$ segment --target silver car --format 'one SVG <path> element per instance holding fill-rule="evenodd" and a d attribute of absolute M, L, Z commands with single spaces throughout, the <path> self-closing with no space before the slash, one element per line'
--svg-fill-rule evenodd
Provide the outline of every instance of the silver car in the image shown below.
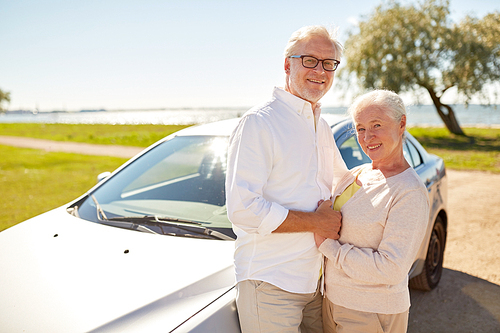
<path fill-rule="evenodd" d="M 0 332 L 240 332 L 236 310 L 233 263 L 234 235 L 226 213 L 224 188 L 227 141 L 238 119 L 186 128 L 156 143 L 126 163 L 75 201 L 14 226 L 0 233 Z M 404 154 L 428 187 L 432 206 L 427 234 L 411 272 L 411 286 L 429 291 L 438 284 L 441 275 L 447 223 L 446 206 L 446 178 L 444 165 L 441 159 L 426 152 L 409 133 Z M 340 150 L 349 168 L 369 161 L 357 143 L 349 120 L 334 117 L 328 119 Z"/>

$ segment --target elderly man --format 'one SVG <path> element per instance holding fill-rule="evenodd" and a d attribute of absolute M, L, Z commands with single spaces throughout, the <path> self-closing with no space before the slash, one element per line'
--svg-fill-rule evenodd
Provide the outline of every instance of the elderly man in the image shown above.
<path fill-rule="evenodd" d="M 320 286 L 323 258 L 315 246 L 314 233 L 337 240 L 341 222 L 341 214 L 332 210 L 330 198 L 333 184 L 347 171 L 328 125 L 320 116 L 320 100 L 331 87 L 342 51 L 342 46 L 328 30 L 321 26 L 308 26 L 293 33 L 285 50 L 284 68 L 286 77 L 285 89 L 275 88 L 271 100 L 248 111 L 242 118 L 230 139 L 226 188 L 228 215 L 237 236 L 235 254 L 235 264 L 238 296 L 237 303 L 242 332 L 322 332 L 321 306 L 322 300 Z M 319 206 L 319 200 L 327 200 Z"/>

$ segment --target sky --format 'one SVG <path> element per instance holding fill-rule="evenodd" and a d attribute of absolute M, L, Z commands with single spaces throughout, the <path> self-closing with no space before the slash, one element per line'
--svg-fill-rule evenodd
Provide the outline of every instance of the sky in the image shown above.
<path fill-rule="evenodd" d="M 356 28 L 356 22 L 372 12 L 381 1 L 365 0 L 324 0 L 310 1 L 282 0 L 253 0 L 249 1 L 227 0 L 135 0 L 0 0 L 0 89 L 11 93 L 11 104 L 3 104 L 8 110 L 75 111 L 86 109 L 102 109 L 113 110 L 126 109 L 250 107 L 268 100 L 274 86 L 284 86 L 283 51 L 290 35 L 302 26 L 318 24 L 337 28 L 340 42 L 345 43 L 348 32 Z M 500 0 L 450 0 L 451 18 L 457 22 L 467 14 L 481 17 L 488 13 L 500 10 Z M 337 93 L 334 87 L 322 100 L 323 106 L 344 106 L 351 102 Z"/>

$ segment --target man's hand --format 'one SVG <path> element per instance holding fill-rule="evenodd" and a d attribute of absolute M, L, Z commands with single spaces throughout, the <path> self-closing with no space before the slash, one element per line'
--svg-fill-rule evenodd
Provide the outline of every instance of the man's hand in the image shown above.
<path fill-rule="evenodd" d="M 329 200 L 320 203 L 316 211 L 312 212 L 303 212 L 290 210 L 287 217 L 277 229 L 272 232 L 276 233 L 312 232 L 326 238 L 338 239 L 340 230 L 342 217 L 340 212 L 334 211 L 332 208 L 333 203 Z"/>
<path fill-rule="evenodd" d="M 315 233 L 314 236 L 315 242 L 317 247 L 319 248 L 321 245 L 326 239 L 326 238 Z"/>
<path fill-rule="evenodd" d="M 326 200 L 320 204 L 315 213 L 315 228 L 314 233 L 325 238 L 338 239 L 341 226 L 342 217 L 341 213 L 332 209 L 333 204 L 330 200 Z"/>

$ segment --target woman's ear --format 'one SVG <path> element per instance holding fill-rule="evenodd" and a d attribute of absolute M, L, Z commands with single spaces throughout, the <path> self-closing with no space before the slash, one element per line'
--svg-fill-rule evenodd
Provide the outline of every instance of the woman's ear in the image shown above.
<path fill-rule="evenodd" d="M 406 115 L 402 115 L 401 118 L 400 123 L 400 127 L 401 135 L 403 134 L 406 128 Z"/>

